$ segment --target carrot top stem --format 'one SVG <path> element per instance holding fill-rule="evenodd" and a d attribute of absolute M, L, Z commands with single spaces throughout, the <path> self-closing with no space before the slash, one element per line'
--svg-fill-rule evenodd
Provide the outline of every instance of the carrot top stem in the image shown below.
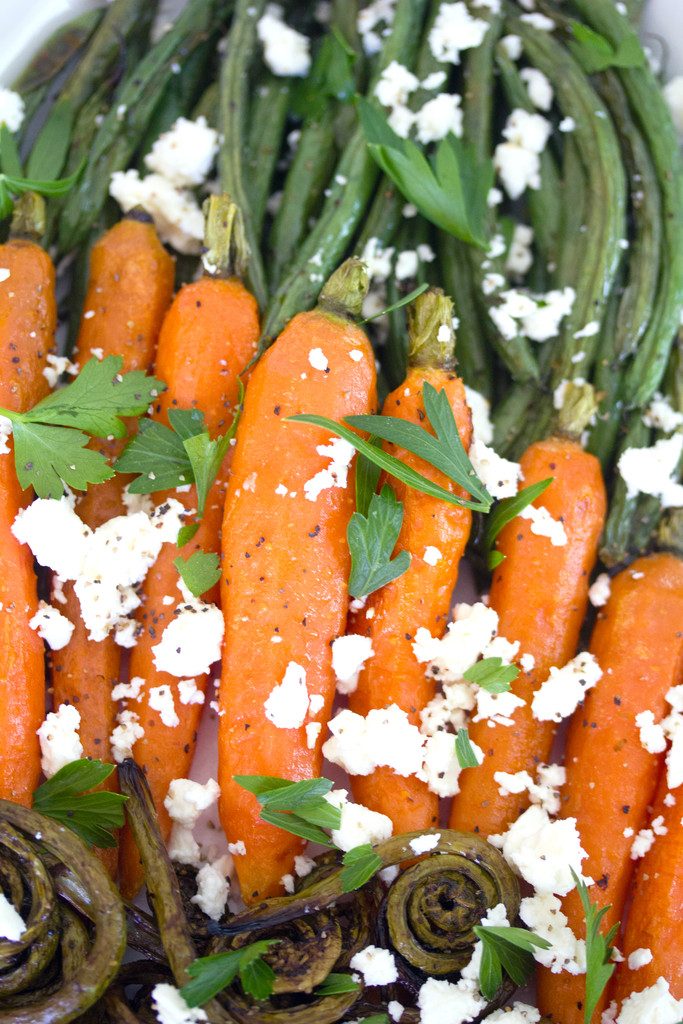
<path fill-rule="evenodd" d="M 452 369 L 455 361 L 455 335 L 453 327 L 454 308 L 452 300 L 439 288 L 432 288 L 418 296 L 408 308 L 408 360 L 410 366 L 443 369 Z"/>
<path fill-rule="evenodd" d="M 361 316 L 363 302 L 367 294 L 369 286 L 369 279 L 365 265 L 358 257 L 351 257 L 333 272 L 321 290 L 318 302 L 318 307 L 329 313 L 349 319 L 357 319 Z"/>
<path fill-rule="evenodd" d="M 562 402 L 557 415 L 557 433 L 572 440 L 577 440 L 586 428 L 597 411 L 599 405 L 592 385 L 582 380 L 571 380 L 564 383 L 564 393 L 562 397 Z"/>
<path fill-rule="evenodd" d="M 670 509 L 660 520 L 656 534 L 657 549 L 669 551 L 683 558 L 683 509 Z"/>
<path fill-rule="evenodd" d="M 202 260 L 204 274 L 211 277 L 227 279 L 233 277 L 242 278 L 246 271 L 249 258 L 249 248 L 246 238 L 241 211 L 226 192 L 208 197 L 203 207 L 205 219 L 204 249 Z"/>
<path fill-rule="evenodd" d="M 21 195 L 15 203 L 9 235 L 13 238 L 25 238 L 38 242 L 44 235 L 46 226 L 45 213 L 45 202 L 43 197 L 34 192 L 26 192 Z"/>

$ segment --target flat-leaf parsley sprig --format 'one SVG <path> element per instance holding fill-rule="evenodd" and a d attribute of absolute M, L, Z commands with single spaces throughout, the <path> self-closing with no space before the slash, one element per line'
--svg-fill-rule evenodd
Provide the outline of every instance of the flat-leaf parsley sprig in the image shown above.
<path fill-rule="evenodd" d="M 23 488 L 32 486 L 40 498 L 60 498 L 64 492 L 64 485 L 76 490 L 85 490 L 89 484 L 102 482 L 114 476 L 114 470 L 108 463 L 104 455 L 87 447 L 91 436 L 99 438 L 122 438 L 126 432 L 124 417 L 139 417 L 146 411 L 150 403 L 166 387 L 162 382 L 139 371 L 121 374 L 123 359 L 118 356 L 110 356 L 102 360 L 90 359 L 72 383 L 50 394 L 31 409 L 22 413 L 0 407 L 0 413 L 12 422 L 15 465 L 18 478 Z"/>
<path fill-rule="evenodd" d="M 348 585 L 350 596 L 362 599 L 403 574 L 410 566 L 410 555 L 405 549 L 392 558 L 403 520 L 403 505 L 396 497 L 391 485 L 385 484 L 379 494 L 372 494 L 366 516 L 357 511 L 352 515 L 347 528 L 347 538 L 351 559 L 351 571 Z"/>
<path fill-rule="evenodd" d="M 236 950 L 211 955 L 195 959 L 186 969 L 191 980 L 185 984 L 180 992 L 188 1007 L 202 1006 L 234 982 L 239 977 L 244 993 L 259 1001 L 267 1000 L 272 993 L 276 974 L 263 958 L 263 954 L 279 940 L 259 940 Z"/>
<path fill-rule="evenodd" d="M 65 195 L 75 184 L 82 170 L 82 166 L 67 178 L 52 180 L 40 180 L 24 177 L 16 143 L 6 125 L 2 124 L 0 128 L 0 221 L 12 215 L 15 199 L 24 193 L 31 192 L 47 197 L 57 197 Z"/>
<path fill-rule="evenodd" d="M 114 766 L 98 760 L 79 759 L 66 765 L 35 790 L 33 797 L 34 809 L 66 826 L 91 846 L 102 848 L 116 848 L 115 831 L 124 825 L 123 806 L 127 799 L 124 795 L 106 791 L 90 792 L 108 778 L 114 770 Z"/>
<path fill-rule="evenodd" d="M 503 981 L 503 971 L 518 985 L 524 985 L 534 968 L 533 948 L 549 949 L 551 945 L 549 941 L 523 928 L 504 926 L 476 925 L 473 930 L 478 939 L 482 942 L 482 951 L 479 976 L 479 987 L 485 999 L 492 1000 L 499 991 Z"/>
<path fill-rule="evenodd" d="M 611 961 L 613 949 L 613 941 L 619 930 L 618 922 L 604 936 L 600 930 L 600 925 L 611 906 L 599 907 L 599 905 L 591 902 L 586 884 L 580 879 L 573 870 L 571 870 L 584 911 L 586 926 L 586 991 L 584 1003 L 584 1024 L 590 1024 L 596 1006 L 615 969 L 615 963 Z"/>

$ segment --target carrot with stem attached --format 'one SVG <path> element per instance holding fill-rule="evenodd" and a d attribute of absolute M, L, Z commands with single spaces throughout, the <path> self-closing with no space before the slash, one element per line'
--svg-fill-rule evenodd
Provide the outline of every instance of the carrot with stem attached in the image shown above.
<path fill-rule="evenodd" d="M 247 389 L 223 520 L 222 605 L 226 624 L 220 693 L 219 752 L 220 814 L 230 841 L 244 841 L 246 854 L 235 859 L 243 897 L 247 902 L 276 893 L 304 843 L 292 835 L 260 821 L 257 799 L 232 780 L 235 775 L 269 775 L 298 780 L 319 776 L 321 768 L 322 725 L 329 719 L 335 692 L 330 644 L 345 631 L 350 560 L 345 531 L 354 507 L 353 487 L 345 483 L 352 450 L 324 431 L 287 420 L 296 413 L 324 414 L 338 421 L 349 415 L 373 412 L 376 400 L 374 357 L 366 335 L 351 319 L 359 314 L 368 276 L 359 260 L 350 259 L 334 273 L 323 289 L 317 309 L 296 315 L 257 364 Z M 286 710 L 290 691 L 305 699 L 303 713 L 280 714 L 274 706 L 268 719 L 266 702 L 280 683 L 282 701 L 272 700 Z"/>
<path fill-rule="evenodd" d="M 205 429 L 213 436 L 228 429 L 238 404 L 240 376 L 255 355 L 260 329 L 257 303 L 233 270 L 235 254 L 239 263 L 243 260 L 239 213 L 226 196 L 210 198 L 207 219 L 207 249 L 203 265 L 209 268 L 200 279 L 181 288 L 163 322 L 154 373 L 168 386 L 156 402 L 152 417 L 168 426 L 168 410 L 198 408 L 204 413 Z M 178 678 L 156 668 L 154 650 L 181 599 L 174 560 L 179 556 L 186 558 L 196 551 L 218 552 L 224 498 L 232 452 L 230 448 L 207 498 L 204 513 L 195 536 L 180 549 L 173 544 L 164 545 L 142 588 L 142 604 L 137 614 L 140 630 L 130 658 L 130 676 L 146 680 L 139 702 L 131 705 L 145 733 L 134 745 L 133 756 L 145 771 L 165 839 L 170 831 L 170 819 L 163 805 L 171 780 L 189 774 L 203 704 L 181 702 Z M 121 889 L 131 896 L 143 881 L 138 851 L 128 829 L 122 833 L 120 856 Z M 175 727 L 163 723 L 150 691 L 168 686 L 179 722 Z M 194 484 L 188 491 L 162 492 L 155 500 L 175 497 L 189 512 L 197 508 L 197 490 Z M 200 674 L 195 679 L 196 689 L 203 695 L 208 677 Z M 203 596 L 206 602 L 217 598 L 217 587 Z"/>
<path fill-rule="evenodd" d="M 45 675 L 43 642 L 29 624 L 37 609 L 37 585 L 30 550 L 14 537 L 10 529 L 18 512 L 31 498 L 19 485 L 14 465 L 11 440 L 0 455 L 0 729 L 3 737 L 0 749 L 0 798 L 29 805 L 40 776 L 40 752 L 36 732 L 45 716 Z M 45 375 L 46 357 L 53 345 L 56 317 L 54 266 L 45 250 L 27 235 L 40 236 L 44 207 L 39 197 L 28 194 L 17 204 L 10 240 L 0 247 L 0 406 L 10 410 L 26 411 L 47 395 L 49 388 Z"/>
<path fill-rule="evenodd" d="M 611 595 L 593 630 L 590 647 L 604 674 L 570 722 L 565 759 L 567 780 L 562 790 L 562 817 L 574 817 L 587 857 L 582 866 L 583 872 L 597 881 L 590 891 L 592 901 L 609 907 L 600 928 L 605 933 L 622 918 L 635 863 L 630 854 L 635 836 L 647 824 L 648 806 L 654 798 L 663 755 L 653 755 L 642 746 L 636 716 L 649 709 L 659 721 L 667 712 L 666 693 L 681 681 L 683 669 L 683 561 L 670 554 L 657 554 L 637 560 L 611 580 Z M 544 968 L 539 972 L 539 1008 L 560 1024 L 583 1024 L 584 975 L 552 974 Z M 562 910 L 576 936 L 584 935 L 583 912 L 576 890 L 564 898 Z M 597 1023 L 608 998 L 604 992 L 592 1018 Z"/>
<path fill-rule="evenodd" d="M 360 673 L 356 690 L 349 695 L 349 709 L 364 716 L 372 709 L 395 704 L 408 713 L 412 724 L 420 725 L 420 712 L 434 695 L 435 684 L 415 657 L 411 644 L 417 628 L 426 627 L 434 636 L 443 633 L 460 564 L 470 533 L 472 515 L 470 509 L 446 503 L 393 480 L 394 492 L 405 508 L 396 550 L 411 551 L 410 565 L 406 572 L 369 596 L 364 608 L 352 615 L 347 631 L 371 637 L 373 654 Z M 422 392 L 425 381 L 447 394 L 463 445 L 467 451 L 471 438 L 471 418 L 463 383 L 454 371 L 453 303 L 438 290 L 431 290 L 418 297 L 409 309 L 409 369 L 406 379 L 384 402 L 383 412 L 424 427 L 425 413 Z M 354 796 L 361 803 L 391 818 L 395 834 L 425 828 L 438 823 L 438 796 L 414 776 L 400 777 L 389 768 L 379 767 L 370 776 L 354 776 L 352 782 Z M 465 493 L 439 471 L 411 453 L 388 444 L 386 450 L 444 488 L 465 497 Z"/>
<path fill-rule="evenodd" d="M 484 761 L 477 769 L 461 775 L 461 788 L 452 805 L 450 827 L 488 835 L 503 832 L 518 816 L 527 802 L 524 794 L 501 796 L 494 774 L 500 771 L 514 773 L 525 770 L 533 775 L 538 764 L 549 759 L 555 730 L 554 723 L 537 721 L 532 715 L 531 704 L 535 690 L 545 681 L 552 666 L 563 666 L 575 653 L 588 601 L 589 576 L 595 562 L 606 509 L 606 495 L 599 462 L 569 436 L 555 436 L 532 444 L 520 459 L 525 487 L 553 477 L 553 481 L 533 505 L 546 508 L 553 518 L 562 522 L 566 535 L 566 544 L 554 546 L 548 537 L 533 533 L 530 520 L 516 517 L 503 528 L 498 539 L 498 550 L 506 557 L 494 570 L 490 593 L 490 605 L 499 616 L 499 634 L 520 644 L 519 655 L 532 655 L 534 667 L 520 673 L 510 689 L 526 703 L 514 711 L 512 726 L 484 721 L 470 724 L 470 738 L 484 750 Z"/>

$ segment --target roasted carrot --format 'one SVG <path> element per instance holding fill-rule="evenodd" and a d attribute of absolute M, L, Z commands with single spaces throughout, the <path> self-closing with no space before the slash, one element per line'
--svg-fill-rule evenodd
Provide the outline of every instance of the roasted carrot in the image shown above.
<path fill-rule="evenodd" d="M 565 761 L 568 778 L 562 792 L 562 816 L 575 818 L 583 847 L 589 856 L 581 868 L 597 882 L 590 890 L 591 900 L 609 908 L 601 927 L 606 931 L 622 917 L 635 863 L 630 854 L 635 835 L 647 824 L 648 806 L 654 799 L 663 754 L 654 756 L 643 747 L 635 719 L 640 712 L 650 709 L 658 721 L 668 712 L 665 696 L 671 686 L 680 683 L 683 670 L 683 562 L 671 554 L 656 554 L 636 561 L 612 580 L 611 595 L 593 630 L 590 647 L 604 674 L 570 724 Z M 539 1008 L 561 1024 L 582 1024 L 585 977 L 551 973 L 543 968 L 539 975 Z M 563 900 L 563 910 L 575 935 L 584 935 L 583 910 L 575 890 Z M 597 1022 L 608 998 L 604 994 L 592 1018 Z"/>
<path fill-rule="evenodd" d="M 0 747 L 0 797 L 29 805 L 40 776 L 40 752 L 36 732 L 45 715 L 45 678 L 43 642 L 29 624 L 37 609 L 37 586 L 30 550 L 13 536 L 10 528 L 17 514 L 31 497 L 20 489 L 16 474 L 10 440 L 7 453 L 0 455 L 0 728 L 3 737 Z M 44 397 L 49 389 L 44 373 L 47 355 L 53 344 L 56 318 L 54 269 L 48 254 L 29 238 L 12 237 L 0 249 L 0 406 L 13 411 L 26 411 Z"/>
<path fill-rule="evenodd" d="M 330 444 L 327 432 L 287 419 L 298 413 L 324 414 L 338 421 L 347 415 L 373 412 L 376 401 L 374 358 L 366 334 L 349 319 L 358 313 L 368 278 L 360 261 L 350 259 L 328 280 L 316 309 L 295 316 L 255 367 L 247 391 L 223 519 L 223 559 L 222 602 L 226 626 L 220 695 L 219 756 L 220 809 L 223 826 L 231 841 L 244 841 L 247 853 L 235 861 L 243 895 L 246 902 L 278 892 L 282 875 L 289 872 L 304 843 L 290 834 L 260 822 L 257 800 L 233 781 L 235 775 L 270 775 L 299 780 L 320 775 L 322 734 L 308 744 L 305 727 L 282 728 L 265 717 L 264 704 L 293 662 L 298 673 L 303 669 L 308 695 L 320 695 L 322 707 L 306 715 L 307 723 L 328 721 L 335 693 L 330 644 L 344 632 L 348 601 L 347 584 L 350 562 L 345 531 L 355 503 L 352 486 L 325 486 L 312 501 L 309 482 L 329 465 L 329 455 L 316 449 Z"/>
<path fill-rule="evenodd" d="M 683 795 L 679 789 L 669 792 L 666 773 L 663 772 L 650 821 L 658 823 L 653 846 L 637 864 L 634 881 L 629 888 L 632 899 L 623 936 L 618 943 L 625 960 L 617 966 L 608 999 L 614 999 L 619 1006 L 630 994 L 655 984 L 660 976 L 668 979 L 673 998 L 683 999 L 683 871 Z M 629 967 L 628 958 L 639 949 L 649 950 L 653 959 L 634 969 Z"/>
<path fill-rule="evenodd" d="M 159 240 L 150 218 L 135 211 L 107 231 L 92 248 L 88 287 L 77 342 L 76 358 L 79 368 L 92 357 L 123 356 L 123 372 L 139 369 L 147 370 L 152 364 L 160 327 L 173 293 L 174 264 Z M 111 691 L 119 677 L 122 650 L 110 636 L 99 642 L 89 640 L 72 583 L 63 587 L 65 605 L 59 610 L 75 624 L 69 645 L 51 655 L 55 707 L 64 702 L 74 704 L 81 713 L 80 737 L 86 756 L 110 761 L 110 736 L 115 723 L 116 706 L 111 697 Z M 126 478 L 120 474 L 103 483 L 90 486 L 77 506 L 78 515 L 93 529 L 126 511 L 122 498 Z M 93 441 L 110 459 L 119 454 L 124 442 Z"/>
<path fill-rule="evenodd" d="M 461 560 L 471 529 L 471 511 L 419 493 L 396 480 L 390 482 L 404 506 L 404 518 L 396 549 L 411 551 L 410 568 L 401 576 L 369 596 L 365 608 L 352 615 L 347 632 L 371 636 L 373 653 L 361 672 L 356 690 L 349 697 L 349 708 L 364 716 L 372 709 L 395 704 L 408 713 L 413 724 L 420 725 L 420 712 L 434 695 L 435 684 L 413 654 L 412 641 L 416 628 L 425 627 L 435 636 L 443 633 Z M 382 412 L 424 426 L 423 384 L 427 382 L 447 393 L 464 447 L 468 449 L 471 437 L 471 416 L 466 399 L 464 385 L 454 371 L 454 341 L 450 327 L 453 314 L 452 300 L 434 289 L 419 297 L 409 311 L 409 370 L 405 382 L 386 398 Z M 356 776 L 352 781 L 354 795 L 359 802 L 392 818 L 395 834 L 428 827 L 438 822 L 438 797 L 413 776 L 401 777 L 388 768 L 378 768 L 368 777 Z M 466 495 L 442 474 L 411 453 L 387 444 L 386 449 L 423 475 L 455 493 Z M 445 324 L 448 330 L 449 341 L 440 340 Z M 436 548 L 436 562 L 429 555 Z"/>
<path fill-rule="evenodd" d="M 213 258 L 212 271 L 179 291 L 162 325 L 154 374 L 168 385 L 156 404 L 152 417 L 168 424 L 168 409 L 198 408 L 204 413 L 206 428 L 212 436 L 224 433 L 231 423 L 239 397 L 239 378 L 256 352 L 260 328 L 256 300 L 231 270 L 226 238 L 224 262 Z M 143 767 L 154 799 L 164 838 L 170 833 L 170 820 L 163 804 L 171 780 L 187 776 L 192 760 L 202 707 L 201 703 L 182 704 L 178 688 L 179 679 L 156 668 L 153 651 L 181 598 L 178 588 L 179 575 L 173 561 L 179 554 L 186 558 L 195 551 L 218 552 L 225 491 L 232 453 L 231 448 L 207 498 L 204 515 L 194 538 L 180 550 L 173 544 L 166 544 L 144 582 L 138 618 L 140 630 L 130 661 L 130 678 L 142 677 L 146 684 L 139 702 L 131 705 L 146 733 L 134 746 L 133 757 Z M 129 830 L 123 830 L 120 855 L 121 889 L 131 896 L 143 882 L 138 853 Z M 173 727 L 162 724 L 159 712 L 150 706 L 150 689 L 165 685 L 170 688 L 179 724 Z M 189 510 L 197 509 L 197 493 L 194 485 L 186 492 L 163 492 L 154 496 L 157 504 L 172 495 Z M 207 231 L 215 218 L 226 221 L 224 197 L 217 197 L 211 203 Z M 218 599 L 218 587 L 203 596 L 205 602 Z M 197 690 L 205 691 L 207 676 L 197 676 Z"/>
<path fill-rule="evenodd" d="M 534 656 L 534 668 L 520 672 L 511 690 L 527 703 L 515 711 L 513 726 L 491 725 L 486 721 L 470 725 L 470 738 L 484 750 L 485 758 L 478 770 L 463 773 L 460 792 L 454 799 L 450 820 L 451 828 L 477 831 L 487 836 L 505 830 L 526 805 L 524 795 L 501 796 L 494 775 L 499 771 L 514 773 L 525 769 L 533 775 L 537 764 L 549 759 L 555 728 L 553 724 L 534 720 L 530 707 L 534 691 L 545 681 L 552 666 L 562 666 L 575 654 L 580 628 L 586 611 L 589 576 L 595 562 L 606 509 L 605 490 L 598 461 L 571 438 L 553 437 L 531 445 L 521 459 L 524 487 L 551 477 L 553 482 L 534 504 L 545 507 L 554 519 L 562 519 L 567 537 L 566 545 L 554 546 L 547 537 L 532 533 L 530 520 L 515 517 L 500 533 L 497 546 L 506 558 L 494 571 L 489 600 L 499 617 L 499 633 L 510 641 L 520 641 L 520 653 Z"/>

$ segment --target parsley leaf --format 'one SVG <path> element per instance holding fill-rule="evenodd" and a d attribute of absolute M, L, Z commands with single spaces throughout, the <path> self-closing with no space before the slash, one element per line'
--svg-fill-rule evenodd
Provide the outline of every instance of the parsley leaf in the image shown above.
<path fill-rule="evenodd" d="M 261 820 L 307 840 L 329 846 L 333 845 L 322 828 L 337 829 L 341 826 L 341 810 L 323 798 L 332 788 L 333 782 L 322 778 L 292 782 L 288 780 L 265 776 L 233 776 L 235 782 L 256 796 L 261 806 Z"/>
<path fill-rule="evenodd" d="M 342 862 L 344 866 L 341 873 L 342 890 L 346 893 L 360 888 L 368 882 L 383 866 L 383 862 L 380 856 L 375 852 L 370 844 L 362 844 L 344 853 Z"/>
<path fill-rule="evenodd" d="M 361 98 L 358 102 L 359 117 L 371 155 L 408 201 L 413 203 L 428 220 L 457 238 L 481 248 L 487 247 L 487 197 L 494 180 L 493 161 L 478 158 L 475 147 L 465 143 L 450 133 L 439 142 L 431 163 L 414 141 L 401 138 L 392 131 L 384 115 L 373 103 Z"/>
<path fill-rule="evenodd" d="M 455 751 L 458 762 L 461 769 L 479 766 L 479 762 L 472 746 L 467 728 L 463 728 L 458 729 L 455 740 Z"/>
<path fill-rule="evenodd" d="M 638 37 L 634 32 L 630 32 L 622 38 L 616 47 L 611 44 L 609 40 L 588 26 L 576 21 L 571 21 L 571 27 L 574 38 L 569 44 L 569 48 L 584 70 L 590 74 L 612 67 L 627 68 L 643 67 L 645 63 L 645 56 Z"/>
<path fill-rule="evenodd" d="M 532 953 L 534 947 L 549 949 L 551 944 L 545 939 L 525 929 L 505 926 L 487 926 L 477 925 L 473 930 L 478 939 L 482 940 L 482 955 L 480 969 L 479 983 L 482 994 L 487 1000 L 493 999 L 500 988 L 503 970 L 518 985 L 523 985 L 533 970 L 534 964 Z"/>
<path fill-rule="evenodd" d="M 497 694 L 509 691 L 511 682 L 519 675 L 519 668 L 514 664 L 504 665 L 501 657 L 496 656 L 482 659 L 463 672 L 463 678 L 470 682 L 478 685 L 483 689 L 493 694 Z"/>
<path fill-rule="evenodd" d="M 32 486 L 38 498 L 61 498 L 64 493 L 64 483 L 74 490 L 85 490 L 90 483 L 100 483 L 116 475 L 102 454 L 88 448 L 89 437 L 81 431 L 62 427 L 55 427 L 15 420 L 13 428 L 15 469 L 22 488 Z"/>
<path fill-rule="evenodd" d="M 198 551 L 185 560 L 181 555 L 174 559 L 174 564 L 187 588 L 195 597 L 199 597 L 214 586 L 220 580 L 221 572 L 218 553 Z"/>
<path fill-rule="evenodd" d="M 367 596 L 403 574 L 410 565 L 410 554 L 404 550 L 391 559 L 400 532 L 403 519 L 403 504 L 397 500 L 391 486 L 386 483 L 379 494 L 373 494 L 370 500 L 367 517 L 358 512 L 353 513 L 347 527 L 347 539 L 351 557 L 351 571 L 349 581 L 349 593 L 356 598 Z"/>
<path fill-rule="evenodd" d="M 183 441 L 177 432 L 158 422 L 150 419 L 142 419 L 139 424 L 138 433 L 127 446 L 116 462 L 116 468 L 120 473 L 141 474 L 129 484 L 129 492 L 134 493 L 148 493 L 159 490 L 165 490 L 193 482 L 192 468 Z"/>
<path fill-rule="evenodd" d="M 610 906 L 598 909 L 598 905 L 591 902 L 586 884 L 571 870 L 585 914 L 586 930 L 586 995 L 584 1003 L 584 1024 L 589 1024 L 596 1006 L 615 969 L 615 964 L 610 962 L 613 949 L 612 943 L 619 929 L 619 923 L 615 924 L 605 936 L 600 931 L 600 925 Z"/>
<path fill-rule="evenodd" d="M 485 537 L 485 545 L 488 567 L 492 570 L 503 561 L 505 557 L 502 553 L 494 548 L 495 542 L 501 530 L 550 486 L 554 478 L 548 478 L 537 483 L 524 488 L 515 495 L 498 501 L 488 517 Z"/>
<path fill-rule="evenodd" d="M 319 986 L 314 991 L 315 996 L 327 996 L 343 994 L 354 992 L 360 989 L 359 984 L 353 980 L 351 975 L 343 973 L 333 973 L 329 974 Z"/>
<path fill-rule="evenodd" d="M 34 192 L 49 197 L 64 196 L 75 184 L 82 170 L 82 165 L 69 177 L 62 179 L 55 179 L 53 175 L 60 172 L 64 160 L 58 157 L 59 167 L 54 159 L 45 163 L 49 145 L 53 151 L 65 154 L 70 136 L 70 125 L 57 125 L 57 136 L 46 140 L 43 145 L 42 137 L 46 132 L 42 132 L 33 148 L 29 163 L 28 176 L 24 177 L 16 141 L 4 122 L 0 127 L 0 217 L 4 219 L 12 213 L 14 197 L 26 192 Z M 46 171 L 36 178 L 36 169 L 41 167 Z M 55 119 L 51 118 L 49 124 Z"/>
<path fill-rule="evenodd" d="M 125 795 L 109 792 L 88 792 L 109 778 L 115 767 L 97 760 L 80 759 L 67 764 L 35 790 L 33 797 L 34 809 L 66 826 L 91 846 L 102 848 L 114 848 L 118 844 L 112 832 L 124 825 L 123 805 L 127 799 Z"/>
<path fill-rule="evenodd" d="M 245 992 L 258 1000 L 267 999 L 272 993 L 275 975 L 272 969 L 261 957 L 277 940 L 260 940 L 239 949 L 195 959 L 186 969 L 191 979 L 179 991 L 189 1008 L 203 1005 L 230 985 L 238 975 Z"/>

